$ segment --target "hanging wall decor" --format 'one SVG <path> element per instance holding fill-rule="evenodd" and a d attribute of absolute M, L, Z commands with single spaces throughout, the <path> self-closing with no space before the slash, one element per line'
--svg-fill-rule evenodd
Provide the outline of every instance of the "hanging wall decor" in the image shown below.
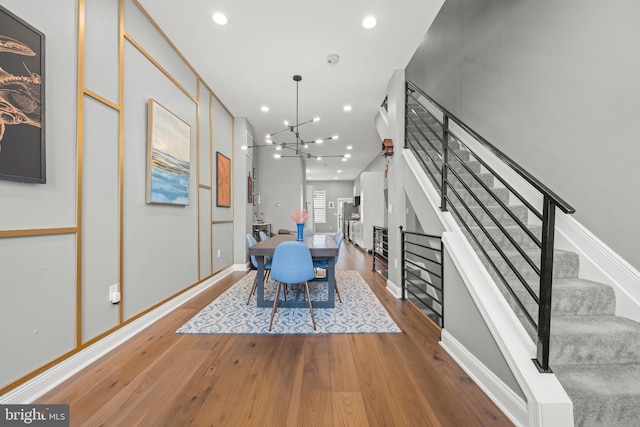
<path fill-rule="evenodd" d="M 231 166 L 230 159 L 219 152 L 216 152 L 216 163 L 217 167 L 216 184 L 217 188 L 216 201 L 216 206 L 221 207 L 231 207 L 231 179 L 230 181 Z"/>
<path fill-rule="evenodd" d="M 44 98 L 44 81 L 45 55 L 44 34 L 34 28 L 4 8 L 0 6 L 0 179 L 34 183 L 46 183 L 45 169 Z"/>
<path fill-rule="evenodd" d="M 248 203 L 251 204 L 253 203 L 253 179 L 251 176 L 251 174 L 249 174 L 248 179 L 248 184 L 247 188 L 248 194 Z"/>
<path fill-rule="evenodd" d="M 154 204 L 189 205 L 191 128 L 188 124 L 154 100 L 149 98 L 148 105 L 148 122 L 147 181 L 146 202 Z"/>

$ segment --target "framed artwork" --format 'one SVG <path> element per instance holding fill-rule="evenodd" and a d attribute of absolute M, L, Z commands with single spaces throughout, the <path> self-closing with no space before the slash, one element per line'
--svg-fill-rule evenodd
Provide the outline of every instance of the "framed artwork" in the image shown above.
<path fill-rule="evenodd" d="M 251 176 L 251 174 L 249 174 L 248 179 L 248 185 L 247 190 L 248 188 L 248 203 L 251 204 L 253 203 L 253 179 Z"/>
<path fill-rule="evenodd" d="M 231 207 L 231 179 L 230 181 L 231 166 L 230 159 L 219 152 L 216 152 L 216 184 L 217 188 L 216 201 L 216 206 L 221 207 Z"/>
<path fill-rule="evenodd" d="M 44 100 L 45 38 L 43 34 L 4 8 L 0 5 L 0 179 L 23 182 L 38 183 L 46 183 L 45 152 L 45 107 Z"/>
<path fill-rule="evenodd" d="M 148 100 L 148 137 L 147 160 L 147 181 L 146 202 L 153 204 L 185 205 L 189 205 L 191 126 L 153 99 Z"/>

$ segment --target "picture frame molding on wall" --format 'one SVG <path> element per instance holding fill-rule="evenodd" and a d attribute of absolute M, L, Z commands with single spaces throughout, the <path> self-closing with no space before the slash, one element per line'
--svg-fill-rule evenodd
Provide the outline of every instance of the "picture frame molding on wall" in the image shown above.
<path fill-rule="evenodd" d="M 185 206 L 189 205 L 191 153 L 191 126 L 186 122 L 154 99 L 148 99 L 147 171 L 146 204 L 157 204 Z"/>
<path fill-rule="evenodd" d="M 19 77 L 11 80 L 11 92 L 16 92 L 19 96 L 3 99 L 3 104 L 8 104 L 14 111 L 4 112 L 0 117 L 0 179 L 28 183 L 46 183 L 45 107 L 45 34 L 0 5 L 0 34 L 5 40 L 10 39 L 9 47 L 0 52 L 0 66 L 2 70 L 0 77 Z M 18 123 L 8 122 L 6 118 L 12 119 Z"/>
<path fill-rule="evenodd" d="M 216 206 L 220 207 L 231 208 L 231 164 L 230 159 L 220 152 L 216 151 Z"/>

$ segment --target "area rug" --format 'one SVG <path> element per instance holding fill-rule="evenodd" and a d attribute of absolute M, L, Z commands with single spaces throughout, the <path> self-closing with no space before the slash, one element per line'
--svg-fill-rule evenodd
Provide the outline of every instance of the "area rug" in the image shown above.
<path fill-rule="evenodd" d="M 401 331 L 363 279 L 357 271 L 335 271 L 343 302 L 339 302 L 336 294 L 335 308 L 331 309 L 314 308 L 317 329 L 313 330 L 309 308 L 278 308 L 274 321 L 272 331 L 268 331 L 271 313 L 271 308 L 257 308 L 255 294 L 247 306 L 247 299 L 255 274 L 254 270 L 218 297 L 176 332 L 183 334 L 304 334 L 365 333 L 400 333 Z M 328 288 L 326 281 L 310 283 L 311 299 L 326 299 Z M 269 281 L 265 286 L 265 298 L 272 299 L 275 292 L 275 282 Z M 287 298 L 295 298 L 294 291 L 290 290 Z"/>

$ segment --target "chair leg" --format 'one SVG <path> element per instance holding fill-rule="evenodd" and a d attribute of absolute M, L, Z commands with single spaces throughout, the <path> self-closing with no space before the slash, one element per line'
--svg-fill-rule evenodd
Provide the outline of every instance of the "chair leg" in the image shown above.
<path fill-rule="evenodd" d="M 305 282 L 305 290 L 310 309 L 311 316 L 313 325 L 313 329 L 316 330 L 316 324 L 313 311 L 312 302 L 310 298 L 310 294 L 308 282 Z"/>
<path fill-rule="evenodd" d="M 276 292 L 274 299 L 274 303 L 271 315 L 270 323 L 269 327 L 269 331 L 271 331 L 275 313 L 277 308 L 279 297 L 281 286 L 281 282 L 278 282 Z"/>
<path fill-rule="evenodd" d="M 251 299 L 251 296 L 256 292 L 257 286 L 257 272 L 256 275 L 254 278 L 254 279 L 250 293 L 247 301 L 247 305 L 248 305 Z"/>
<path fill-rule="evenodd" d="M 339 299 L 339 302 L 342 303 L 342 300 L 340 292 L 338 286 L 337 279 L 336 281 L 334 277 L 335 290 Z"/>

